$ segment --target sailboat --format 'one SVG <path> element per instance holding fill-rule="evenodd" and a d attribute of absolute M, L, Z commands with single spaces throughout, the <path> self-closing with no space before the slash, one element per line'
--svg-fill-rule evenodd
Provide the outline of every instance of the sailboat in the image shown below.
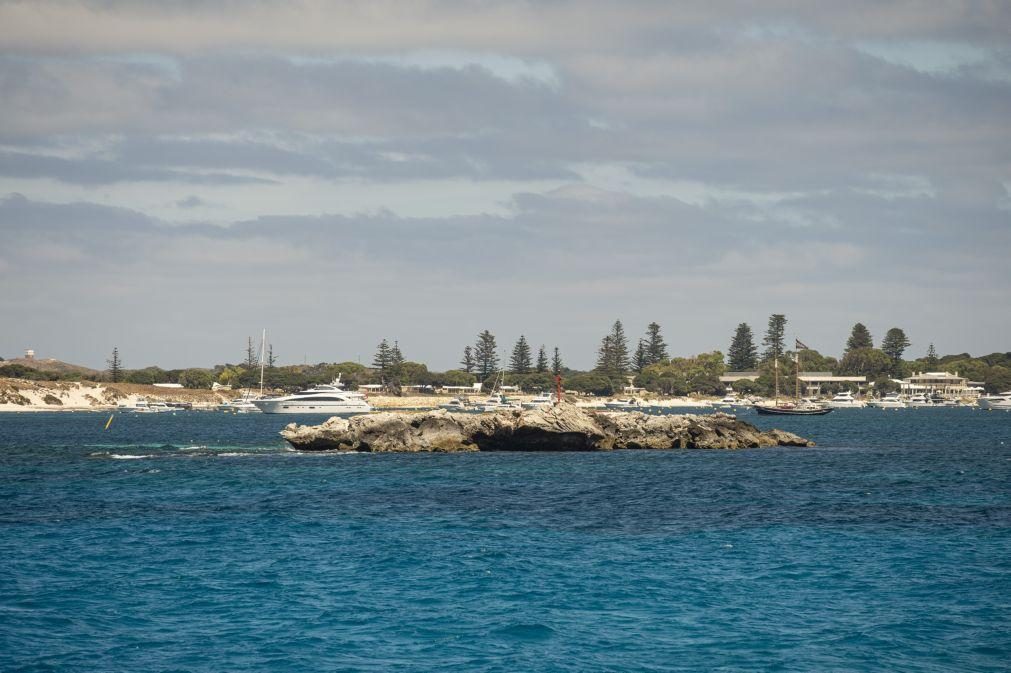
<path fill-rule="evenodd" d="M 774 360 L 775 372 L 775 401 L 771 404 L 767 403 L 757 403 L 754 407 L 759 414 L 774 415 L 800 415 L 807 416 L 828 414 L 834 409 L 804 400 L 800 397 L 800 352 L 807 347 L 797 340 L 796 345 L 797 352 L 796 359 L 796 401 L 779 401 L 779 361 L 778 357 Z"/>
<path fill-rule="evenodd" d="M 263 392 L 264 384 L 264 371 L 266 351 L 266 330 L 264 329 L 261 339 L 260 370 L 259 395 L 255 398 L 250 398 L 248 387 L 246 393 L 243 397 L 218 405 L 218 410 L 230 413 L 260 413 L 261 409 L 254 404 L 253 399 L 262 399 L 264 396 Z"/>

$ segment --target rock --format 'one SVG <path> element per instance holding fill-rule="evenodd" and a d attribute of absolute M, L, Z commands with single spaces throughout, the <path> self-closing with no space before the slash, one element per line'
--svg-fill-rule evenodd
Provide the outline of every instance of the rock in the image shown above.
<path fill-rule="evenodd" d="M 733 449 L 778 446 L 814 446 L 812 442 L 791 433 L 775 430 L 764 432 L 727 414 L 653 416 L 636 412 L 615 414 L 588 412 L 569 403 L 532 410 L 498 412 L 491 414 L 462 414 L 440 410 L 422 413 L 386 412 L 357 416 L 347 419 L 334 417 L 317 426 L 289 425 L 279 434 L 296 449 L 310 451 L 332 450 L 374 452 L 534 451 L 596 451 L 618 449 L 670 449 L 674 448 Z"/>

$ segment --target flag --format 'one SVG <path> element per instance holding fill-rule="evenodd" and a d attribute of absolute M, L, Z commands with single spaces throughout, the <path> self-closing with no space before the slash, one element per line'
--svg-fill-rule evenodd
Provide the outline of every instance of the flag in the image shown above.
<path fill-rule="evenodd" d="M 804 350 L 809 349 L 807 346 L 800 341 L 795 339 L 795 349 L 798 350 Z"/>

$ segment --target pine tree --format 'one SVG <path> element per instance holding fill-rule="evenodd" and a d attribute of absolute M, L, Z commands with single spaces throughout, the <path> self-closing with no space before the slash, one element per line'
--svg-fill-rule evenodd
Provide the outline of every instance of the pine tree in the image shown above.
<path fill-rule="evenodd" d="M 532 365 L 531 349 L 523 334 L 521 335 L 515 345 L 510 360 L 510 372 L 518 374 L 524 374 L 529 373 Z"/>
<path fill-rule="evenodd" d="M 748 323 L 739 323 L 728 351 L 728 365 L 730 370 L 738 372 L 745 371 L 754 371 L 757 367 L 757 349 L 755 345 L 752 331 Z"/>
<path fill-rule="evenodd" d="M 246 369 L 251 370 L 257 368 L 259 365 L 259 359 L 251 337 L 247 337 L 247 348 L 246 357 L 243 365 Z"/>
<path fill-rule="evenodd" d="M 927 366 L 932 368 L 936 367 L 939 363 L 939 361 L 936 350 L 932 342 L 928 347 L 927 353 L 925 359 Z"/>
<path fill-rule="evenodd" d="M 784 351 L 786 318 L 784 314 L 774 314 L 770 316 L 766 334 L 763 340 L 763 344 L 766 348 L 764 355 L 765 360 L 777 359 L 781 357 Z"/>
<path fill-rule="evenodd" d="M 867 327 L 861 323 L 857 323 L 853 326 L 851 334 L 846 344 L 846 348 L 844 352 L 848 353 L 853 350 L 862 349 L 873 348 L 873 342 L 872 337 Z"/>
<path fill-rule="evenodd" d="M 596 370 L 608 376 L 614 377 L 623 376 L 631 368 L 631 362 L 629 356 L 627 341 L 621 321 L 617 320 L 614 324 L 611 332 L 602 339 L 598 354 Z"/>
<path fill-rule="evenodd" d="M 484 330 L 478 335 L 478 339 L 474 349 L 474 355 L 478 372 L 482 380 L 487 379 L 490 374 L 498 369 L 499 358 L 497 352 L 497 347 L 495 338 L 488 330 Z"/>
<path fill-rule="evenodd" d="M 273 352 L 272 348 L 272 344 L 268 345 L 267 363 L 267 367 L 274 369 L 276 362 L 276 358 Z"/>
<path fill-rule="evenodd" d="M 633 357 L 633 367 L 636 372 L 641 373 L 645 368 L 651 364 L 646 340 L 640 339 L 637 345 L 636 351 Z"/>
<path fill-rule="evenodd" d="M 647 328 L 645 350 L 646 348 L 646 365 L 658 364 L 669 359 L 667 345 L 662 338 L 660 325 L 655 322 L 651 322 Z"/>
<path fill-rule="evenodd" d="M 893 326 L 886 334 L 882 342 L 881 349 L 885 353 L 896 362 L 900 361 L 904 353 L 905 349 L 911 345 L 911 343 L 902 329 Z"/>
<path fill-rule="evenodd" d="M 463 357 L 460 363 L 463 370 L 467 373 L 473 373 L 476 364 L 473 353 L 473 349 L 469 346 L 465 346 L 463 354 Z"/>
<path fill-rule="evenodd" d="M 562 373 L 563 367 L 563 362 L 561 357 L 559 348 L 554 346 L 551 369 L 553 375 L 558 376 Z"/>
<path fill-rule="evenodd" d="M 107 360 L 108 370 L 112 382 L 119 382 L 122 377 L 122 363 L 118 351 L 118 347 L 114 347 L 110 358 Z"/>
<path fill-rule="evenodd" d="M 542 344 L 539 350 L 535 368 L 538 373 L 545 373 L 548 369 L 548 361 L 545 346 Z"/>
<path fill-rule="evenodd" d="M 393 347 L 390 350 L 390 366 L 395 367 L 403 363 L 405 359 L 399 347 L 399 342 L 395 340 Z"/>
<path fill-rule="evenodd" d="M 614 351 L 612 334 L 607 334 L 602 338 L 600 347 L 598 348 L 598 352 L 595 370 L 605 374 L 610 371 L 613 363 L 613 355 Z"/>
<path fill-rule="evenodd" d="M 385 373 L 388 368 L 392 365 L 392 350 L 385 337 L 378 346 L 373 361 L 372 366 L 381 373 Z"/>

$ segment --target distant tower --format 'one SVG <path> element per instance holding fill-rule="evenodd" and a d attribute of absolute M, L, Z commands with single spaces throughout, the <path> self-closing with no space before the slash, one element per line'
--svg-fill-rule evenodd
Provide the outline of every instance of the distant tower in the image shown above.
<path fill-rule="evenodd" d="M 30 361 L 34 359 L 35 355 L 35 351 L 32 349 L 26 349 L 25 352 L 25 359 Z"/>

